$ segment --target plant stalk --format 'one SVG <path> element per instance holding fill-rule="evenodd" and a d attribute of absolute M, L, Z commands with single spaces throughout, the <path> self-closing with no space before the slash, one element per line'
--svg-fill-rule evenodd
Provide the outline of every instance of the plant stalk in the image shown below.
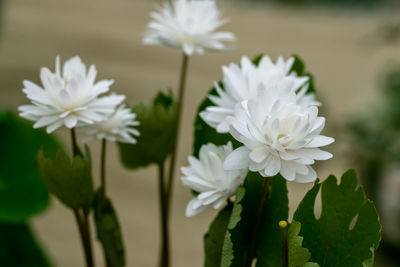
<path fill-rule="evenodd" d="M 180 75 L 179 84 L 177 115 L 176 127 L 175 136 L 173 142 L 173 148 L 170 162 L 168 179 L 167 184 L 166 190 L 167 212 L 167 218 L 169 215 L 169 211 L 172 195 L 173 184 L 174 178 L 175 164 L 177 156 L 177 152 L 179 135 L 182 113 L 184 98 L 185 92 L 185 88 L 187 73 L 188 68 L 189 56 L 183 53 L 181 68 Z"/>
<path fill-rule="evenodd" d="M 165 183 L 164 166 L 164 162 L 158 164 L 159 182 L 159 193 L 160 209 L 161 231 L 162 235 L 161 240 L 162 240 L 161 245 L 161 255 L 159 265 L 161 267 L 169 267 L 170 262 L 169 257 L 169 231 L 168 227 L 167 204 Z"/>
<path fill-rule="evenodd" d="M 91 241 L 91 237 L 88 218 L 83 208 L 79 208 L 74 210 L 74 214 L 78 225 L 79 231 L 84 252 L 85 256 L 86 264 L 87 267 L 93 267 L 95 266 L 93 258 L 92 246 Z M 76 133 L 74 128 L 71 128 L 71 141 L 73 156 L 74 157 L 80 154 L 80 151 L 77 142 Z"/>
<path fill-rule="evenodd" d="M 100 168 L 101 188 L 100 186 L 101 194 L 101 200 L 103 208 L 105 209 L 106 201 L 106 176 L 105 172 L 106 166 L 106 139 L 102 139 L 101 146 L 101 157 Z"/>
<path fill-rule="evenodd" d="M 279 223 L 281 238 L 282 259 L 282 267 L 288 267 L 288 254 L 287 235 L 287 223 L 288 222 L 284 221 L 279 222 Z"/>
<path fill-rule="evenodd" d="M 77 144 L 77 139 L 76 135 L 75 128 L 72 128 L 71 131 L 71 141 L 73 156 L 74 157 L 80 154 L 80 152 L 79 148 Z"/>
<path fill-rule="evenodd" d="M 259 233 L 262 219 L 263 211 L 264 204 L 268 193 L 269 180 L 270 178 L 265 176 L 264 180 L 261 197 L 257 208 L 257 215 L 254 227 L 251 238 L 249 249 L 246 255 L 245 260 L 244 267 L 251 267 L 255 255 L 255 251 L 258 240 Z"/>
<path fill-rule="evenodd" d="M 81 209 L 76 209 L 75 208 L 74 213 L 79 230 L 82 244 L 83 248 L 87 267 L 95 267 L 92 254 L 92 249 L 91 245 L 89 228 L 86 215 L 82 216 L 82 212 L 83 213 Z"/>

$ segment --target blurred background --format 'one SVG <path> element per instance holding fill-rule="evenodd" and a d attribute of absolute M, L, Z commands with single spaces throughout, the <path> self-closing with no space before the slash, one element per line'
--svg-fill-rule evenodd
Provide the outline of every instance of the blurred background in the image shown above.
<path fill-rule="evenodd" d="M 317 166 L 319 176 L 323 178 L 332 173 L 339 176 L 349 168 L 355 167 L 370 196 L 377 205 L 383 225 L 383 242 L 377 256 L 376 266 L 399 266 L 400 238 L 400 22 L 400 0 L 237 0 L 233 1 L 220 1 L 219 5 L 230 21 L 223 29 L 235 33 L 238 38 L 233 50 L 223 53 L 207 53 L 203 56 L 192 56 L 190 64 L 179 152 L 179 165 L 185 165 L 192 148 L 193 125 L 196 109 L 214 82 L 221 79 L 221 65 L 239 61 L 242 55 L 254 56 L 264 52 L 273 58 L 298 54 L 306 63 L 306 70 L 315 75 L 318 98 L 324 103 L 321 113 L 328 118 L 325 133 L 337 141 L 326 149 L 334 153 L 334 158 Z M 157 91 L 171 88 L 176 92 L 181 51 L 162 47 L 149 47 L 142 45 L 141 41 L 146 25 L 149 21 L 149 14 L 160 1 L 151 0 L 73 0 L 65 1 L 43 0 L 0 0 L 0 108 L 15 111 L 19 105 L 29 103 L 22 92 L 22 80 L 27 79 L 39 83 L 39 70 L 44 66 L 54 69 L 55 56 L 60 55 L 63 60 L 79 54 L 86 64 L 95 64 L 99 72 L 98 79 L 116 79 L 112 89 L 127 96 L 130 106 L 140 102 L 149 103 Z M 108 158 L 108 191 L 118 211 L 127 251 L 127 266 L 157 266 L 159 231 L 156 166 L 134 171 L 125 170 L 119 162 L 116 146 L 110 147 Z M 83 266 L 83 257 L 76 225 L 71 212 L 53 198 L 48 210 L 30 220 L 32 230 L 51 261 L 55 266 Z M 192 194 L 176 179 L 171 220 L 172 252 L 173 267 L 203 266 L 203 236 L 217 211 L 210 210 L 190 219 L 184 217 L 184 209 Z M 291 214 L 311 185 L 289 184 Z M 90 143 L 94 167 L 94 179 L 98 182 L 99 143 Z M 59 130 L 55 135 L 69 146 L 68 131 Z M 102 264 L 101 249 L 96 242 L 95 250 L 98 266 Z"/>

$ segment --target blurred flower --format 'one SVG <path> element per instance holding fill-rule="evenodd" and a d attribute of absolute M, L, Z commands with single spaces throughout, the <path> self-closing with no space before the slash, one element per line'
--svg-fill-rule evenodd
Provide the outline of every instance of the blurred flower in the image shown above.
<path fill-rule="evenodd" d="M 201 112 L 200 115 L 204 121 L 220 133 L 227 133 L 229 130 L 229 125 L 226 119 L 228 116 L 233 115 L 236 104 L 246 100 L 256 98 L 258 89 L 262 88 L 267 89 L 273 87 L 283 79 L 292 79 L 292 84 L 291 91 L 297 92 L 297 102 L 304 106 L 321 105 L 315 99 L 315 94 L 306 94 L 308 87 L 306 83 L 309 77 L 298 77 L 295 72 L 290 72 L 295 59 L 292 57 L 285 61 L 282 57 L 278 57 L 277 62 L 274 64 L 268 56 L 263 56 L 257 67 L 248 57 L 244 56 L 241 60 L 241 65 L 232 63 L 228 66 L 222 67 L 224 77 L 222 83 L 224 90 L 215 82 L 215 86 L 218 96 L 213 95 L 209 95 L 209 99 L 217 106 L 208 106 L 205 111 Z"/>
<path fill-rule="evenodd" d="M 116 109 L 114 113 L 109 114 L 105 120 L 100 122 L 97 122 L 93 124 L 78 128 L 79 133 L 82 142 L 86 142 L 93 139 L 105 139 L 109 141 L 136 144 L 136 139 L 132 136 L 138 136 L 140 135 L 139 131 L 131 127 L 139 125 L 139 122 L 135 120 L 136 114 L 131 112 L 131 109 L 121 105 Z"/>
<path fill-rule="evenodd" d="M 220 208 L 228 198 L 235 194 L 238 188 L 243 182 L 247 173 L 245 168 L 232 171 L 225 171 L 223 168 L 223 163 L 228 154 L 232 153 L 232 144 L 229 142 L 226 146 L 217 146 L 211 143 L 202 146 L 199 153 L 199 160 L 192 156 L 188 158 L 190 165 L 189 167 L 182 167 L 181 169 L 184 176 L 181 179 L 184 185 L 199 193 L 195 198 L 190 201 L 186 209 L 186 216 L 188 217 L 196 215 L 211 206 L 216 209 Z"/>
<path fill-rule="evenodd" d="M 108 96 L 99 97 L 99 95 L 108 91 L 114 80 L 103 80 L 95 83 L 97 72 L 95 66 L 92 64 L 87 72 L 85 65 L 79 57 L 73 57 L 65 62 L 61 73 L 59 57 L 56 57 L 56 73 L 52 73 L 48 68 L 41 68 L 40 76 L 43 88 L 30 81 L 23 80 L 24 87 L 23 91 L 32 102 L 32 105 L 24 105 L 19 107 L 20 115 L 29 120 L 36 121 L 34 128 L 47 126 L 47 132 L 50 133 L 63 125 L 68 128 L 72 128 L 85 124 L 91 124 L 105 119 L 105 115 L 113 112 L 116 106 L 124 100 L 125 96 L 112 94 Z"/>
<path fill-rule="evenodd" d="M 292 85 L 287 80 L 283 80 L 270 90 L 259 90 L 256 98 L 238 104 L 235 109 L 234 116 L 229 116 L 230 132 L 233 137 L 243 144 L 226 158 L 224 165 L 225 170 L 235 170 L 248 167 L 250 171 L 258 172 L 266 178 L 280 173 L 285 179 L 302 183 L 314 181 L 317 177 L 316 173 L 310 165 L 314 164 L 315 160 L 327 160 L 333 155 L 318 148 L 332 143 L 335 139 L 320 135 L 325 123 L 325 118 L 318 116 L 318 108 L 314 106 L 305 107 L 298 104 L 296 95 L 292 90 Z"/>
<path fill-rule="evenodd" d="M 144 40 L 144 44 L 155 45 L 164 45 L 174 47 L 182 48 L 185 54 L 190 56 L 194 53 L 203 54 L 205 50 L 213 50 L 218 51 L 226 49 L 223 41 L 234 41 L 235 38 L 233 34 L 228 32 L 214 32 L 217 28 L 226 23 L 226 20 L 221 19 L 221 15 L 214 0 L 204 0 L 200 1 L 192 0 L 177 0 L 172 2 L 172 8 L 169 3 L 165 3 L 163 7 L 156 12 L 151 13 L 152 20 L 148 25 Z"/>

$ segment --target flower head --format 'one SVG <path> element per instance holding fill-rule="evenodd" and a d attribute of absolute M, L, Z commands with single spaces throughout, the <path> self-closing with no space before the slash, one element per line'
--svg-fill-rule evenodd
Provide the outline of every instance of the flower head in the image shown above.
<path fill-rule="evenodd" d="M 201 147 L 198 159 L 192 156 L 188 158 L 190 165 L 189 167 L 182 167 L 181 169 L 184 176 L 181 179 L 183 184 L 196 191 L 200 194 L 190 201 L 186 209 L 186 216 L 193 216 L 210 207 L 217 209 L 221 207 L 229 197 L 235 194 L 239 186 L 242 184 L 247 173 L 247 169 L 240 169 L 232 171 L 225 171 L 223 168 L 224 159 L 233 151 L 231 142 L 224 146 L 217 146 L 210 143 Z"/>
<path fill-rule="evenodd" d="M 227 117 L 233 115 L 236 104 L 246 100 L 252 99 L 256 97 L 257 93 L 260 88 L 267 89 L 273 87 L 283 79 L 292 79 L 291 90 L 297 93 L 297 101 L 303 105 L 307 106 L 320 104 L 315 99 L 314 94 L 306 94 L 308 77 L 298 77 L 295 72 L 290 71 L 294 62 L 293 56 L 286 61 L 280 56 L 275 63 L 267 56 L 263 56 L 257 66 L 247 57 L 242 57 L 240 65 L 232 63 L 228 66 L 223 66 L 223 83 L 224 90 L 215 82 L 215 86 L 218 96 L 210 95 L 209 99 L 216 105 L 207 107 L 208 108 L 204 111 L 199 114 L 211 127 L 216 128 L 217 132 L 226 134 L 229 130 L 229 125 L 227 121 Z"/>
<path fill-rule="evenodd" d="M 23 82 L 24 86 L 23 91 L 32 102 L 32 105 L 24 105 L 19 107 L 20 116 L 30 120 L 35 121 L 34 128 L 47 126 L 47 132 L 49 133 L 64 125 L 68 128 L 73 128 L 82 124 L 90 124 L 104 120 L 105 115 L 113 112 L 116 106 L 124 100 L 125 96 L 112 94 L 108 96 L 98 96 L 107 92 L 112 84 L 114 80 L 103 80 L 95 83 L 95 79 L 97 74 L 96 67 L 92 64 L 87 72 L 85 65 L 79 57 L 74 57 L 66 61 L 61 72 L 59 56 L 56 59 L 56 69 L 53 74 L 48 68 L 42 68 L 40 75 L 43 88 L 30 81 L 24 80 Z"/>
<path fill-rule="evenodd" d="M 140 135 L 139 131 L 131 127 L 139 125 L 139 122 L 135 120 L 136 114 L 131 112 L 131 109 L 127 108 L 123 105 L 121 105 L 112 113 L 107 116 L 105 120 L 93 124 L 78 128 L 81 139 L 84 142 L 94 139 L 105 139 L 109 141 L 135 144 L 137 140 L 133 137 Z"/>
<path fill-rule="evenodd" d="M 163 7 L 157 12 L 152 12 L 151 16 L 153 20 L 148 25 L 146 34 L 143 43 L 151 45 L 164 45 L 173 47 L 182 48 L 186 55 L 191 55 L 194 53 L 202 54 L 206 50 L 225 50 L 224 41 L 234 41 L 234 34 L 227 32 L 215 32 L 215 30 L 226 22 L 226 20 L 221 19 L 221 15 L 214 0 L 177 0 L 172 2 L 172 7 L 169 3 L 165 3 Z"/>
<path fill-rule="evenodd" d="M 318 106 L 305 107 L 297 103 L 297 96 L 291 89 L 292 84 L 285 79 L 269 90 L 259 90 L 256 98 L 238 104 L 235 109 L 234 116 L 229 117 L 230 131 L 233 137 L 244 145 L 231 153 L 224 162 L 224 167 L 228 170 L 233 170 L 248 167 L 250 171 L 258 172 L 266 178 L 280 173 L 286 180 L 304 183 L 314 181 L 317 176 L 311 165 L 317 160 L 326 160 L 332 157 L 330 153 L 320 150 L 319 147 L 327 145 L 333 142 L 333 138 L 320 135 L 325 123 L 325 118 L 318 116 Z"/>

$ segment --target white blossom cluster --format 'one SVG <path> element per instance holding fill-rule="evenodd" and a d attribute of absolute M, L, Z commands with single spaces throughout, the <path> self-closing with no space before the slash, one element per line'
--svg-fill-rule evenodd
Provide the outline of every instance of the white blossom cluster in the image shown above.
<path fill-rule="evenodd" d="M 32 103 L 28 105 L 19 106 L 20 116 L 29 120 L 35 121 L 34 128 L 46 127 L 47 132 L 50 133 L 63 126 L 70 129 L 74 128 L 78 128 L 83 140 L 89 140 L 95 138 L 130 143 L 136 143 L 134 136 L 138 136 L 139 132 L 131 127 L 139 124 L 135 119 L 137 116 L 122 104 L 125 98 L 125 95 L 118 95 L 113 93 L 106 95 L 114 81 L 112 80 L 106 80 L 96 81 L 97 71 L 95 66 L 91 65 L 88 69 L 79 56 L 68 59 L 61 68 L 59 56 L 56 60 L 55 73 L 46 68 L 42 68 L 40 74 L 41 86 L 27 80 L 23 81 L 24 86 L 23 91 Z"/>
<path fill-rule="evenodd" d="M 215 83 L 217 95 L 208 95 L 214 105 L 207 107 L 200 115 L 202 119 L 219 133 L 229 133 L 242 145 L 231 152 L 220 157 L 218 164 L 210 163 L 216 160 L 201 154 L 199 160 L 189 159 L 190 168 L 182 168 L 183 175 L 182 182 L 193 190 L 201 193 L 191 201 L 187 208 L 187 215 L 190 216 L 210 206 L 217 208 L 220 201 L 231 197 L 244 180 L 242 174 L 248 171 L 258 172 L 265 177 L 271 177 L 280 174 L 287 180 L 301 183 L 312 182 L 318 177 L 312 166 L 316 160 L 327 160 L 333 155 L 318 148 L 334 142 L 333 138 L 321 135 L 325 122 L 325 118 L 317 115 L 320 104 L 313 93 L 307 93 L 309 77 L 298 77 L 291 69 L 295 58 L 290 58 L 286 61 L 280 56 L 275 64 L 268 56 L 263 56 L 257 66 L 249 58 L 243 57 L 240 64 L 231 64 L 222 68 L 224 76 L 221 86 Z M 210 179 L 220 183 L 209 183 Z M 213 195 L 211 199 L 204 196 Z"/>

